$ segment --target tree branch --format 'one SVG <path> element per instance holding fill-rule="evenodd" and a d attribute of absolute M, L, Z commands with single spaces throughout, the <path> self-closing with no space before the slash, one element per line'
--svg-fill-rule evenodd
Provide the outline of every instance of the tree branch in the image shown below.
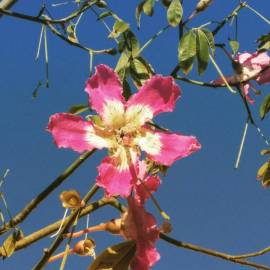
<path fill-rule="evenodd" d="M 265 270 L 270 270 L 270 267 L 261 264 L 255 263 L 241 259 L 237 258 L 237 256 L 235 256 L 228 254 L 209 249 L 199 246 L 181 241 L 175 239 L 163 233 L 160 233 L 160 238 L 165 241 L 175 246 L 182 248 L 191 250 L 211 256 L 219 258 L 224 260 L 233 262 L 234 263 L 252 267 L 255 268 Z"/>
<path fill-rule="evenodd" d="M 212 32 L 214 36 L 224 27 L 227 22 L 231 20 L 234 16 L 236 16 L 241 9 L 245 7 L 246 3 L 244 2 L 240 2 L 240 4 L 226 17 L 222 20 L 219 24 Z"/>
<path fill-rule="evenodd" d="M 220 83 L 216 83 L 206 82 L 190 79 L 174 74 L 175 75 L 171 75 L 177 80 L 180 80 L 185 82 L 199 86 L 207 87 L 212 88 L 227 87 L 224 82 Z M 234 86 L 237 87 L 241 84 L 243 84 L 247 83 L 251 80 L 253 80 L 255 79 L 266 70 L 270 68 L 269 64 L 268 66 L 264 67 L 261 71 L 256 74 L 245 79 L 246 80 L 235 79 L 233 83 L 229 83 L 230 86 Z"/>
<path fill-rule="evenodd" d="M 0 3 L 0 8 L 4 9 L 8 9 L 12 7 L 18 0 L 2 0 Z M 0 16 L 1 18 L 1 14 Z"/>
<path fill-rule="evenodd" d="M 46 250 L 44 254 L 38 263 L 34 266 L 32 270 L 39 270 L 43 269 L 48 262 L 49 259 L 62 242 L 64 239 L 63 235 L 68 232 L 69 228 L 73 225 L 77 217 L 81 214 L 82 208 L 78 208 L 80 209 L 75 210 L 69 217 L 66 223 L 55 240 L 50 247 Z M 100 188 L 95 184 L 88 192 L 83 199 L 83 200 L 86 204 L 94 195 L 98 190 Z"/>
<path fill-rule="evenodd" d="M 15 251 L 25 248 L 30 245 L 49 235 L 58 230 L 63 220 L 59 220 L 25 237 L 17 242 L 16 243 Z M 83 209 L 79 217 L 80 218 L 88 214 L 93 212 L 102 207 L 106 205 L 111 205 L 116 208 L 120 211 L 123 211 L 123 206 L 119 204 L 119 203 L 116 198 L 111 197 L 109 198 L 103 198 L 97 201 L 92 203 Z M 63 225 L 65 225 L 68 221 L 70 217 L 71 216 L 69 216 L 64 219 Z M 1 252 L 1 248 L 0 250 L 0 257 L 5 255 Z"/>
<path fill-rule="evenodd" d="M 233 17 L 244 7 L 245 7 L 245 2 L 240 2 L 240 4 L 226 17 L 220 22 L 219 23 L 219 24 L 212 32 L 213 35 L 215 36 L 225 25 L 229 20 Z M 170 74 L 170 75 L 174 77 L 180 69 L 179 64 L 177 64 L 173 69 Z"/>
<path fill-rule="evenodd" d="M 23 221 L 38 205 L 40 203 L 66 179 L 80 166 L 83 162 L 95 152 L 95 150 L 92 150 L 92 151 L 84 153 L 78 158 L 61 174 L 48 186 L 36 197 L 29 203 L 25 206 L 23 210 L 20 212 L 13 218 L 10 221 L 0 228 L 0 235 L 4 233 L 15 226 Z"/>
<path fill-rule="evenodd" d="M 110 54 L 114 53 L 115 49 L 113 48 L 98 50 L 94 50 L 90 48 L 84 46 L 77 42 L 75 42 L 69 39 L 65 36 L 60 33 L 51 23 L 48 23 L 47 25 L 53 34 L 54 34 L 66 42 L 71 45 L 79 48 L 85 51 L 90 52 L 92 50 L 93 53 L 96 54 L 100 54 L 105 53 Z M 48 18 L 47 16 L 46 18 Z"/>
<path fill-rule="evenodd" d="M 8 10 L 0 6 L 0 14 L 8 16 L 15 17 L 21 19 L 43 24 L 47 25 L 48 23 L 53 24 L 63 24 L 70 21 L 75 18 L 79 16 L 80 14 L 84 12 L 98 2 L 97 0 L 92 0 L 94 1 L 87 1 L 82 4 L 79 8 L 68 16 L 63 18 L 54 20 L 47 17 L 46 18 L 42 17 L 34 16 L 29 15 Z"/>

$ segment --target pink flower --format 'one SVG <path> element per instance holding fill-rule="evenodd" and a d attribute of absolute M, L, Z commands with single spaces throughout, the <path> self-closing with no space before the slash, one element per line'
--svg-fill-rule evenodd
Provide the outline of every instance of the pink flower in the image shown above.
<path fill-rule="evenodd" d="M 146 152 L 148 158 L 158 163 L 169 166 L 176 160 L 187 156 L 200 149 L 200 145 L 196 138 L 192 136 L 186 136 L 169 132 L 163 132 L 157 131 L 152 127 L 147 124 L 154 116 L 162 112 L 168 112 L 173 111 L 176 101 L 180 95 L 180 89 L 175 83 L 172 77 L 165 77 L 158 75 L 154 76 L 144 84 L 140 90 L 126 101 L 122 95 L 122 86 L 116 73 L 106 65 L 100 65 L 96 67 L 96 72 L 86 83 L 86 91 L 89 97 L 89 105 L 99 114 L 86 121 L 81 117 L 66 113 L 59 113 L 51 116 L 48 127 L 58 147 L 70 148 L 76 151 L 80 152 L 88 150 L 108 148 L 109 154 L 102 162 L 98 169 L 97 184 L 105 189 L 107 195 L 111 196 L 115 195 L 128 196 L 137 180 L 138 166 L 138 162 L 141 150 Z"/>
<path fill-rule="evenodd" d="M 237 83 L 241 81 L 248 81 L 240 84 L 241 89 L 243 94 L 250 103 L 254 103 L 254 101 L 249 95 L 249 89 L 256 90 L 252 84 L 248 80 L 256 80 L 257 83 L 262 84 L 270 82 L 270 58 L 266 52 L 256 52 L 252 54 L 246 52 L 239 54 L 237 54 L 234 60 L 240 64 L 240 70 L 234 75 L 226 78 L 228 82 L 233 84 Z M 223 84 L 223 80 L 220 78 L 212 82 L 215 84 Z"/>
<path fill-rule="evenodd" d="M 131 263 L 131 269 L 136 270 L 147 270 L 155 264 L 160 258 L 159 254 L 155 247 L 155 242 L 159 237 L 159 230 L 157 227 L 155 218 L 151 214 L 147 212 L 141 204 L 132 197 L 128 197 L 128 208 L 127 212 L 123 214 L 122 219 L 122 228 L 121 233 L 124 238 L 128 240 L 136 240 L 136 251 L 135 256 Z"/>

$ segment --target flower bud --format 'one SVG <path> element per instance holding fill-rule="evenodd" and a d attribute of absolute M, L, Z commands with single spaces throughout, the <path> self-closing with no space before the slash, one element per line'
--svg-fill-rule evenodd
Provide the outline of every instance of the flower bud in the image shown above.
<path fill-rule="evenodd" d="M 105 230 L 111 233 L 112 234 L 120 234 L 122 224 L 121 226 L 121 219 L 112 219 L 112 220 L 106 223 L 106 225 Z"/>
<path fill-rule="evenodd" d="M 93 252 L 94 254 L 94 249 L 96 246 L 94 239 L 88 238 L 84 240 L 82 240 L 80 241 L 75 244 L 73 251 L 76 254 L 82 256 L 92 256 Z"/>
<path fill-rule="evenodd" d="M 212 0 L 200 0 L 197 5 L 196 8 L 196 12 L 201 12 L 207 8 L 209 8 L 207 7 L 211 4 Z"/>
<path fill-rule="evenodd" d="M 84 202 L 83 201 L 80 197 L 80 194 L 75 190 L 69 190 L 67 191 L 63 191 L 60 195 L 60 199 L 64 208 L 74 209 L 79 208 L 84 206 Z"/>
<path fill-rule="evenodd" d="M 170 233 L 172 230 L 172 225 L 168 222 L 170 221 L 165 220 L 161 226 L 160 229 L 161 232 L 166 233 Z"/>

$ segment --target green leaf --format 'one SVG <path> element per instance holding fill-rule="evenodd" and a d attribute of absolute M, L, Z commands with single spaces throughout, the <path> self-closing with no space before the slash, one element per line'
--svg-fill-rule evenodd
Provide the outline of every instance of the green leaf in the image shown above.
<path fill-rule="evenodd" d="M 73 42 L 78 43 L 78 41 L 75 30 L 75 26 L 72 22 L 66 29 L 67 35 L 69 40 Z"/>
<path fill-rule="evenodd" d="M 104 124 L 100 116 L 98 115 L 93 115 L 89 116 L 89 117 L 95 125 L 102 127 L 104 127 Z"/>
<path fill-rule="evenodd" d="M 270 48 L 270 31 L 268 34 L 264 35 L 263 35 L 255 41 L 258 43 L 258 49 L 261 50 L 269 50 Z"/>
<path fill-rule="evenodd" d="M 106 8 L 107 7 L 107 3 L 105 1 L 101 0 L 97 1 L 99 2 L 96 2 L 96 6 L 100 8 Z"/>
<path fill-rule="evenodd" d="M 269 165 L 270 160 L 269 160 L 263 164 L 259 169 L 257 173 L 257 177 L 256 177 L 257 179 L 262 181 L 262 185 L 265 189 L 266 188 L 270 186 L 270 169 Z"/>
<path fill-rule="evenodd" d="M 154 8 L 155 0 L 145 0 L 142 9 L 143 7 L 143 12 L 148 16 L 152 16 L 154 12 Z"/>
<path fill-rule="evenodd" d="M 5 258 L 9 257 L 14 253 L 16 246 L 16 242 L 21 239 L 22 239 L 23 235 L 22 231 L 20 230 L 15 230 L 14 232 L 7 237 L 3 244 L 0 248 L 1 253 L 4 259 Z"/>
<path fill-rule="evenodd" d="M 68 112 L 76 115 L 84 112 L 91 109 L 89 107 L 87 104 L 74 104 L 76 105 L 72 105 L 69 109 Z"/>
<path fill-rule="evenodd" d="M 143 1 L 136 7 L 135 16 L 137 24 L 137 27 L 139 30 L 140 26 L 141 14 L 143 10 L 143 6 L 145 2 L 146 1 Z"/>
<path fill-rule="evenodd" d="M 185 74 L 187 74 L 191 71 L 194 59 L 196 55 L 196 36 L 193 30 L 190 30 L 184 34 L 180 41 L 178 51 L 178 55 L 179 65 L 182 70 Z"/>
<path fill-rule="evenodd" d="M 102 12 L 98 17 L 97 20 L 101 20 L 109 16 L 112 16 L 113 15 L 111 11 L 104 11 L 106 12 Z"/>
<path fill-rule="evenodd" d="M 229 43 L 230 46 L 233 54 L 234 55 L 238 52 L 239 46 L 239 42 L 236 40 L 230 40 Z"/>
<path fill-rule="evenodd" d="M 129 29 L 129 24 L 128 24 L 125 22 L 121 20 L 116 20 L 113 26 L 113 29 L 109 36 L 109 38 L 116 38 L 120 36 L 118 35 L 122 35 L 121 34 Z"/>
<path fill-rule="evenodd" d="M 140 50 L 140 46 L 139 42 L 137 38 L 134 34 L 133 32 L 129 31 L 128 30 L 125 36 L 125 48 L 129 51 L 130 51 L 132 56 L 134 57 L 138 56 L 139 50 Z"/>
<path fill-rule="evenodd" d="M 203 74 L 206 69 L 208 65 L 209 59 L 209 46 L 208 41 L 206 36 L 202 30 L 199 29 L 195 32 L 197 32 L 196 39 L 197 44 L 196 45 L 197 55 L 198 67 L 198 71 L 199 75 Z"/>
<path fill-rule="evenodd" d="M 270 108 L 270 94 L 268 94 L 264 99 L 260 107 L 260 116 L 262 120 L 263 120 L 268 112 L 269 112 Z"/>
<path fill-rule="evenodd" d="M 152 67 L 146 60 L 141 57 L 137 57 L 132 60 L 130 64 L 130 74 L 137 88 L 141 87 L 147 79 L 148 80 L 154 73 L 154 71 Z"/>
<path fill-rule="evenodd" d="M 132 240 L 131 241 L 123 242 L 113 246 L 109 247 L 99 255 L 98 256 L 92 263 L 88 269 L 89 270 L 128 270 L 129 265 L 135 254 L 136 250 L 136 242 Z"/>
<path fill-rule="evenodd" d="M 207 30 L 209 29 L 202 28 L 201 30 L 203 31 L 207 39 L 208 43 L 213 55 L 215 54 L 215 42 L 214 37 L 211 31 Z"/>
<path fill-rule="evenodd" d="M 32 91 L 32 96 L 33 98 L 37 98 L 38 95 L 40 90 L 43 85 L 44 84 L 40 81 L 38 81 L 38 82 L 33 92 Z"/>
<path fill-rule="evenodd" d="M 126 71 L 129 67 L 129 65 L 130 53 L 126 50 L 124 50 L 121 55 L 119 59 L 115 68 L 115 70 L 118 74 L 122 82 L 126 75 Z"/>
<path fill-rule="evenodd" d="M 127 80 L 125 78 L 123 81 L 123 97 L 124 95 L 126 102 L 132 94 L 131 89 Z"/>
<path fill-rule="evenodd" d="M 183 13 L 183 9 L 180 0 L 172 0 L 169 7 L 167 11 L 167 19 L 170 25 L 174 27 L 178 26 L 182 18 Z"/>

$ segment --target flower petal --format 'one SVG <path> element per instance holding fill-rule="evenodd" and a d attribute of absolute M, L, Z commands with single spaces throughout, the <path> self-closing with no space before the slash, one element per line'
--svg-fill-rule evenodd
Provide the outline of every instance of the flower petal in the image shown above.
<path fill-rule="evenodd" d="M 251 84 L 249 83 L 244 83 L 246 84 L 241 84 L 241 87 L 240 85 L 243 94 L 246 99 L 250 104 L 254 104 L 255 101 L 251 98 L 249 94 L 249 90 L 251 86 Z"/>
<path fill-rule="evenodd" d="M 102 162 L 98 169 L 97 185 L 105 189 L 106 194 L 109 196 L 114 196 L 119 195 L 123 197 L 126 197 L 130 195 L 131 191 L 136 180 L 136 174 L 137 176 L 136 167 L 136 161 L 137 157 L 135 153 L 131 153 L 132 157 L 132 162 L 129 162 L 129 158 L 127 156 L 126 151 L 123 147 L 119 147 L 119 151 L 115 155 L 106 157 Z"/>
<path fill-rule="evenodd" d="M 270 58 L 267 53 L 268 52 L 254 52 L 256 53 L 252 54 L 252 58 L 251 56 L 249 60 L 252 65 L 257 65 L 261 67 L 262 68 L 263 68 L 269 65 L 270 63 Z"/>
<path fill-rule="evenodd" d="M 140 205 L 134 198 L 130 197 L 128 199 L 128 211 L 123 215 L 122 219 L 123 225 L 123 229 L 122 233 L 125 238 L 129 240 L 131 239 L 136 240 L 136 253 L 134 258 L 131 263 L 131 269 L 136 270 L 148 270 L 152 266 L 159 260 L 160 256 L 155 247 L 155 242 L 159 237 L 159 229 L 157 228 L 156 221 L 153 215 L 149 213 L 144 209 L 143 205 Z"/>
<path fill-rule="evenodd" d="M 161 182 L 159 177 L 157 176 L 147 176 L 146 173 L 146 163 L 143 161 L 139 161 L 138 164 L 139 169 L 138 172 L 138 176 L 137 174 L 138 179 L 136 184 L 134 187 L 135 192 L 134 197 L 136 201 L 140 204 L 144 204 L 145 201 L 149 198 L 151 193 L 155 192 L 158 188 Z"/>
<path fill-rule="evenodd" d="M 171 166 L 175 160 L 183 158 L 188 156 L 194 152 L 199 150 L 202 146 L 200 144 L 194 136 L 186 136 L 169 132 L 162 132 L 147 130 L 144 136 L 138 137 L 136 141 L 140 148 L 147 153 L 149 158 L 157 162 L 166 166 Z"/>
<path fill-rule="evenodd" d="M 234 59 L 236 61 L 240 63 L 241 64 L 242 64 L 249 59 L 249 58 L 253 55 L 247 52 L 243 52 L 245 53 L 238 53 Z"/>
<path fill-rule="evenodd" d="M 151 196 L 149 195 L 157 190 L 161 182 L 159 177 L 157 176 L 148 176 L 143 180 L 139 181 L 135 187 L 135 198 L 140 204 L 144 204 L 146 200 Z"/>
<path fill-rule="evenodd" d="M 158 114 L 162 112 L 170 112 L 174 109 L 176 101 L 180 95 L 180 89 L 175 83 L 173 77 L 165 77 L 159 75 L 151 77 L 148 81 L 147 80 L 140 90 L 129 99 L 127 103 L 127 110 L 126 115 L 128 119 L 127 122 L 132 121 L 137 121 L 141 125 L 148 120 L 152 119 L 153 116 Z"/>
<path fill-rule="evenodd" d="M 160 259 L 160 255 L 156 248 L 153 246 L 149 246 L 151 247 L 146 247 L 137 252 L 132 262 L 131 263 L 131 269 L 134 270 L 148 270 Z"/>
<path fill-rule="evenodd" d="M 124 117 L 124 105 L 125 101 L 122 95 L 122 86 L 120 82 L 117 74 L 112 69 L 105 65 L 97 65 L 95 74 L 86 82 L 86 86 L 85 90 L 89 96 L 89 102 L 90 106 L 100 114 L 102 118 L 106 125 L 115 125 L 115 122 L 123 121 Z"/>
<path fill-rule="evenodd" d="M 59 147 L 70 148 L 76 151 L 81 152 L 88 150 L 89 151 L 95 148 L 99 148 L 100 149 L 104 147 L 109 147 L 110 141 L 95 134 L 95 130 L 91 121 L 84 121 L 82 117 L 71 114 L 65 113 L 59 113 L 51 116 L 49 122 L 48 126 L 48 130 L 52 135 L 57 146 Z"/>
<path fill-rule="evenodd" d="M 270 82 L 270 68 L 268 68 L 262 72 L 258 77 L 256 80 L 259 84 L 263 84 L 268 83 Z"/>

